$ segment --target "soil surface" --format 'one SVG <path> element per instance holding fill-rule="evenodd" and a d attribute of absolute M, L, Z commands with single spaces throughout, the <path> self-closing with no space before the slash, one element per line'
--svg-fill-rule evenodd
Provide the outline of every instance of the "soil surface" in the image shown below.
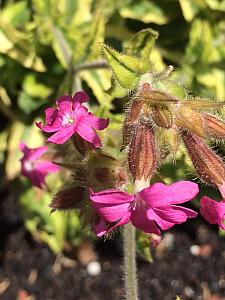
<path fill-rule="evenodd" d="M 1 228 L 0 243 L 0 300 L 114 300 L 124 299 L 123 287 L 121 240 L 119 234 L 112 240 L 107 241 L 99 240 L 95 243 L 88 242 L 70 253 L 56 256 L 45 245 L 35 242 L 25 229 L 20 216 L 16 198 L 10 195 L 6 191 L 0 195 L 0 224 Z M 182 299 L 225 300 L 225 238 L 219 237 L 217 231 L 217 227 L 209 225 L 199 217 L 197 221 L 192 220 L 181 226 L 177 226 L 175 230 L 171 230 L 164 234 L 162 242 L 153 252 L 154 262 L 150 264 L 138 258 L 138 272 L 140 300 L 174 300 L 176 295 L 180 295 Z M 98 275 L 93 276 L 88 269 L 88 261 L 94 259 L 99 262 L 101 269 Z"/>

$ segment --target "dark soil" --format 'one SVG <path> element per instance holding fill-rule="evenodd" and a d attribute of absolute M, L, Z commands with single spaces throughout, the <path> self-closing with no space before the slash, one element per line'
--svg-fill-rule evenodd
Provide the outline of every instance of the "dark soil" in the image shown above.
<path fill-rule="evenodd" d="M 122 259 L 121 250 L 121 240 L 119 235 L 112 241 L 99 241 L 93 245 L 102 269 L 100 275 L 94 276 L 88 275 L 86 266 L 81 264 L 75 255 L 69 254 L 70 258 L 56 257 L 47 247 L 34 241 L 24 228 L 20 217 L 17 203 L 15 198 L 6 193 L 1 196 L 0 209 L 1 224 L 0 249 L 0 300 L 35 300 L 114 300 L 123 299 L 123 285 L 121 263 Z M 138 265 L 139 291 L 141 300 L 168 300 L 175 299 L 175 295 L 180 295 L 182 299 L 225 300 L 225 239 L 218 236 L 216 227 L 208 225 L 204 220 L 198 219 L 198 221 L 191 221 L 166 233 L 162 242 L 154 252 L 154 262 L 150 265 L 139 258 Z"/>

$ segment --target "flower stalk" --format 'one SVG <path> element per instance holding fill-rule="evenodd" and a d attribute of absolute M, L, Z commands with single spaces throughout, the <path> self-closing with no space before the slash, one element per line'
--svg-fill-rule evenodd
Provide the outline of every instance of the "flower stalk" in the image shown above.
<path fill-rule="evenodd" d="M 135 232 L 135 227 L 130 223 L 129 223 L 124 226 L 123 232 L 123 236 L 124 260 L 124 270 L 125 292 L 125 299 L 128 300 L 138 300 L 137 276 L 136 259 L 136 253 Z"/>

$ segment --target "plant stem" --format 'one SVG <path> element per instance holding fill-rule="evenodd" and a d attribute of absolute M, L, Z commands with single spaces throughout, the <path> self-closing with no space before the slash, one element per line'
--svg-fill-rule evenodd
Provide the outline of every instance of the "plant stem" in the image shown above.
<path fill-rule="evenodd" d="M 87 70 L 98 69 L 107 68 L 108 66 L 107 62 L 105 61 L 107 60 L 100 60 L 98 61 L 94 61 L 89 63 L 85 63 L 77 66 L 74 68 L 74 72 L 77 73 L 83 70 Z"/>
<path fill-rule="evenodd" d="M 136 253 L 135 232 L 135 227 L 130 223 L 129 223 L 124 226 L 123 234 L 124 244 L 123 243 L 124 249 L 124 265 L 125 287 L 125 294 L 126 292 L 125 299 L 128 300 L 138 300 L 137 280 L 136 267 Z"/>

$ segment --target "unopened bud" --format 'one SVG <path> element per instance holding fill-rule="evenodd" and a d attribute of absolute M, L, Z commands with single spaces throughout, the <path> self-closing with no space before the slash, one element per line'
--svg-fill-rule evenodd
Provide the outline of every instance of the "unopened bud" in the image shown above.
<path fill-rule="evenodd" d="M 127 112 L 123 127 L 123 140 L 121 148 L 121 151 L 126 147 L 128 146 L 131 140 L 132 132 L 133 134 L 134 129 L 138 122 L 140 117 L 142 108 L 144 103 L 143 101 L 137 98 L 137 99 L 134 100 L 131 105 L 127 110 Z"/>
<path fill-rule="evenodd" d="M 206 135 L 208 135 L 213 138 L 220 139 L 225 139 L 225 123 L 217 118 L 213 116 L 205 114 L 202 114 L 204 129 L 206 133 Z"/>
<path fill-rule="evenodd" d="M 127 176 L 126 171 L 124 166 L 122 166 L 121 162 L 110 156 L 106 155 L 102 153 L 90 152 L 87 158 L 86 163 L 87 172 L 86 173 L 86 185 L 90 187 L 94 186 L 96 191 L 100 191 L 109 188 L 119 188 L 127 183 Z"/>
<path fill-rule="evenodd" d="M 72 140 L 74 147 L 83 155 L 84 155 L 88 152 L 87 151 L 94 149 L 93 145 L 90 143 L 86 141 L 77 134 L 75 135 L 73 135 Z"/>
<path fill-rule="evenodd" d="M 54 210 L 64 210 L 71 209 L 80 208 L 80 206 L 81 202 L 85 199 L 85 195 L 86 191 L 84 187 L 80 187 L 78 186 L 76 187 L 72 187 L 58 192 L 54 197 L 52 201 L 49 206 Z"/>
<path fill-rule="evenodd" d="M 196 111 L 185 106 L 179 105 L 179 106 L 174 108 L 173 111 L 175 116 L 176 124 L 179 127 L 181 127 L 191 131 L 193 133 L 199 136 L 200 137 L 205 137 L 205 134 L 202 119 L 201 115 Z"/>
<path fill-rule="evenodd" d="M 139 124 L 136 129 L 135 133 L 133 135 L 132 140 L 130 146 L 128 158 L 129 168 L 134 179 L 135 180 L 141 180 L 143 177 L 145 181 L 150 179 L 153 175 L 156 169 L 157 163 L 155 143 L 154 136 L 152 128 L 148 125 L 144 124 Z"/>
<path fill-rule="evenodd" d="M 196 171 L 202 180 L 203 180 L 207 183 L 214 185 L 218 185 L 219 190 L 225 181 L 225 169 L 223 161 L 220 157 L 211 150 L 209 146 L 204 143 L 202 139 L 191 133 L 186 131 L 182 131 L 181 134 L 188 151 L 191 158 Z"/>
<path fill-rule="evenodd" d="M 158 126 L 162 127 L 167 128 L 167 129 L 172 127 L 173 122 L 173 118 L 171 113 L 167 108 L 166 106 L 155 106 L 152 110 L 152 116 L 153 120 Z"/>

